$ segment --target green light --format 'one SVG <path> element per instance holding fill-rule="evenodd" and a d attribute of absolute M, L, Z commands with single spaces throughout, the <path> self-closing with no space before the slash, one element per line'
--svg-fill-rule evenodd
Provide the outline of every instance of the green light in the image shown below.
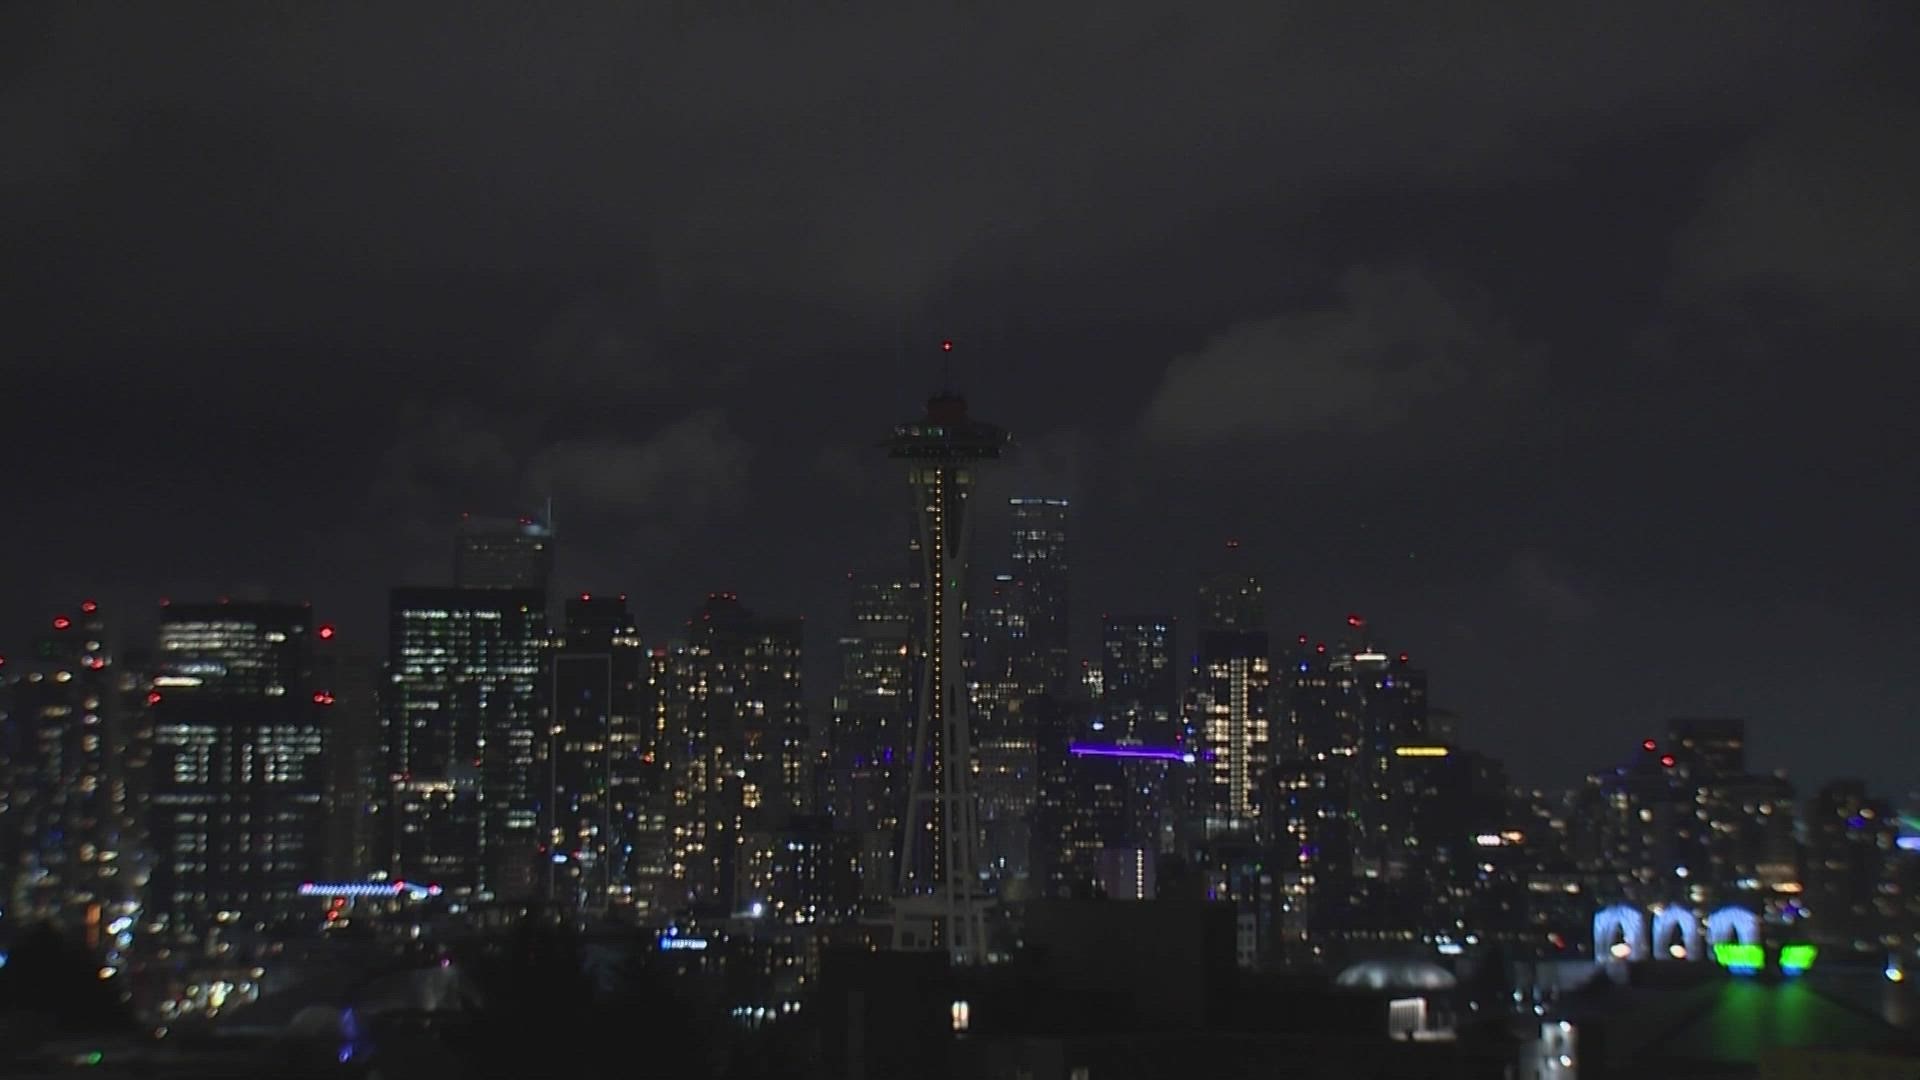
<path fill-rule="evenodd" d="M 103 1060 L 103 1053 L 97 1050 L 87 1053 L 83 1058 L 83 1064 L 90 1066 L 99 1065 Z"/>
<path fill-rule="evenodd" d="M 1791 944 L 1782 947 L 1780 953 L 1780 963 L 1783 973 L 1796 974 L 1806 970 L 1812 966 L 1817 957 L 1818 947 L 1811 944 Z"/>
<path fill-rule="evenodd" d="M 1716 962 L 1724 967 L 1756 970 L 1764 965 L 1764 952 L 1761 946 L 1734 942 L 1719 942 L 1712 947 Z"/>

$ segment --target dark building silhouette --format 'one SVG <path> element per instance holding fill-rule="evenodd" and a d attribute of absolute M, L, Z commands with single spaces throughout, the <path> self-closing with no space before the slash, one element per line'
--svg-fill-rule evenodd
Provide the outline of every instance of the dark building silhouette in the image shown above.
<path fill-rule="evenodd" d="M 556 552 L 554 531 L 546 524 L 528 515 L 515 518 L 463 515 L 455 537 L 454 582 L 458 587 L 527 590 L 548 594 Z"/>

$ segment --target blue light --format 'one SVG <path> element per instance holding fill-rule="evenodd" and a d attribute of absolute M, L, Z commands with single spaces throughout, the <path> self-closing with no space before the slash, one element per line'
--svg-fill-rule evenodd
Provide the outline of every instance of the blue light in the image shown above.
<path fill-rule="evenodd" d="M 440 895 L 442 891 L 439 885 L 422 885 L 402 881 L 386 882 L 301 883 L 297 891 L 299 895 L 334 898 L 395 897 L 404 893 L 414 900 Z"/>
<path fill-rule="evenodd" d="M 659 941 L 659 950 L 664 951 L 705 951 L 709 946 L 709 942 L 705 939 L 699 938 L 672 936 L 663 936 Z"/>
<path fill-rule="evenodd" d="M 1104 757 L 1182 761 L 1189 760 L 1191 755 L 1177 749 L 1119 746 L 1090 745 L 1076 742 L 1070 744 L 1069 751 L 1072 756 L 1093 757 Z"/>

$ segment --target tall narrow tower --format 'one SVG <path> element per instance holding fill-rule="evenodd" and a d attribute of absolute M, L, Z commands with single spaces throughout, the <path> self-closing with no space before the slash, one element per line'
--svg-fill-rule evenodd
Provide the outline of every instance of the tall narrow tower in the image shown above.
<path fill-rule="evenodd" d="M 926 655 L 922 670 L 900 869 L 901 902 L 897 905 L 896 948 L 944 948 L 957 963 L 978 963 L 986 959 L 984 909 L 977 863 L 978 809 L 971 782 L 971 739 L 962 647 L 971 498 L 976 467 L 999 458 L 1008 440 L 1004 430 L 969 419 L 964 398 L 945 392 L 930 399 L 924 419 L 898 426 L 886 444 L 891 458 L 905 461 L 916 494 L 925 609 Z"/>

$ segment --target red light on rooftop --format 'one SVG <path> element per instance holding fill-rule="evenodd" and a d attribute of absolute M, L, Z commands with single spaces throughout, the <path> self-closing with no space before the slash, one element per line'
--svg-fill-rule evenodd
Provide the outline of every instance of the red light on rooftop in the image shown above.
<path fill-rule="evenodd" d="M 1320 653 L 1324 654 L 1327 650 L 1325 643 L 1317 643 L 1315 647 L 1317 653 Z"/>
<path fill-rule="evenodd" d="M 1404 664 L 1409 662 L 1410 658 L 1409 653 L 1403 652 L 1399 654 L 1398 659 L 1400 663 Z"/>
<path fill-rule="evenodd" d="M 1350 614 L 1347 618 L 1347 624 L 1351 627 L 1358 628 L 1364 625 L 1365 620 L 1359 614 Z"/>
<path fill-rule="evenodd" d="M 1307 644 L 1309 640 L 1309 636 L 1305 634 L 1300 634 L 1297 639 L 1298 643 L 1303 646 Z"/>
<path fill-rule="evenodd" d="M 1241 545 L 1241 541 L 1236 538 L 1229 538 L 1226 542 L 1226 548 L 1229 550 L 1237 550 Z"/>
<path fill-rule="evenodd" d="M 330 624 L 323 624 L 316 631 L 318 637 L 323 640 L 330 640 L 335 636 L 336 632 L 335 628 Z"/>
<path fill-rule="evenodd" d="M 98 608 L 98 603 L 90 599 L 82 602 L 81 608 L 82 612 L 90 614 L 96 612 Z"/>
<path fill-rule="evenodd" d="M 943 340 L 941 343 L 941 350 L 944 352 L 951 352 L 953 349 L 953 342 L 950 340 Z"/>
<path fill-rule="evenodd" d="M 1673 755 L 1669 754 L 1661 757 L 1660 761 L 1663 766 L 1669 768 L 1673 768 L 1676 764 L 1676 759 Z"/>
<path fill-rule="evenodd" d="M 71 620 L 65 616 L 57 616 L 52 621 L 52 625 L 55 630 L 67 630 L 71 625 Z"/>
<path fill-rule="evenodd" d="M 156 691 L 150 691 L 146 698 L 147 705 L 157 705 L 162 699 L 162 695 Z"/>
<path fill-rule="evenodd" d="M 1657 741 L 1649 737 L 1641 743 L 1644 751 L 1651 752 L 1657 749 Z"/>
<path fill-rule="evenodd" d="M 583 592 L 580 596 L 581 601 L 586 602 L 591 600 L 591 596 L 589 593 Z"/>

